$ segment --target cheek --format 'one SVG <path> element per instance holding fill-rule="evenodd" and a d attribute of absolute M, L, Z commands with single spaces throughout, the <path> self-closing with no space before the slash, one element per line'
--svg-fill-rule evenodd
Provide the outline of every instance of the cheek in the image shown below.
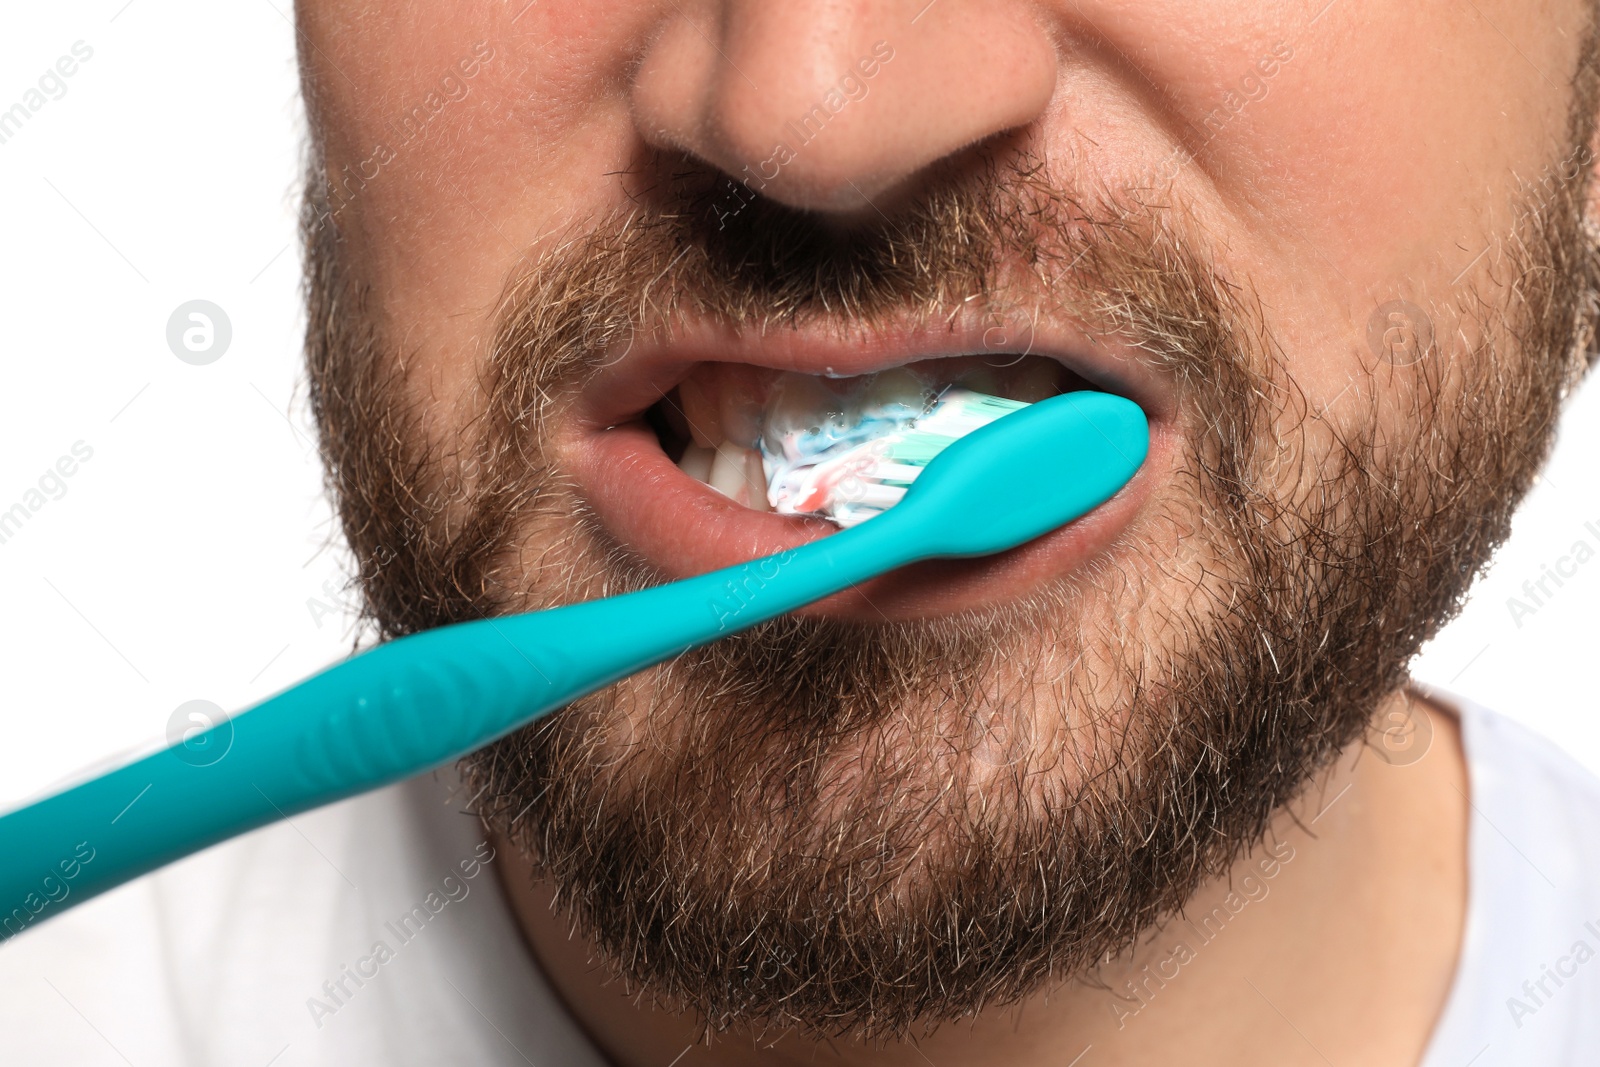
<path fill-rule="evenodd" d="M 1313 11 L 1242 11 L 1227 3 L 1129 5 L 1095 21 L 1124 54 L 1138 56 L 1179 112 L 1168 124 L 1171 141 L 1198 155 L 1169 169 L 1203 233 L 1225 247 L 1218 253 L 1228 271 L 1259 289 L 1264 314 L 1311 409 L 1404 384 L 1391 374 L 1373 379 L 1375 358 L 1366 334 L 1376 308 L 1394 299 L 1448 307 L 1476 277 L 1463 273 L 1506 226 L 1517 177 L 1535 176 L 1562 151 L 1567 106 L 1560 86 L 1575 63 L 1581 18 L 1576 3 L 1544 22 L 1516 18 L 1515 3 L 1492 0 L 1475 15 L 1442 0 L 1332 7 L 1312 22 Z M 1092 166 L 1114 167 L 1117 155 L 1153 167 L 1172 150 L 1153 141 L 1160 127 L 1142 102 L 1120 107 L 1113 117 L 1100 105 L 1071 114 L 1070 96 L 1054 120 L 1059 130 L 1088 129 L 1103 152 L 1087 151 Z"/>
<path fill-rule="evenodd" d="M 381 145 L 393 156 L 340 207 L 340 227 L 348 243 L 346 260 L 380 298 L 376 311 L 385 332 L 421 354 L 411 384 L 418 394 L 468 406 L 477 389 L 479 344 L 505 281 L 537 239 L 605 212 L 622 199 L 617 183 L 595 177 L 627 169 L 631 130 L 622 91 L 629 40 L 648 29 L 637 24 L 649 5 L 599 2 L 501 5 L 481 2 L 428 5 L 404 13 L 310 17 L 318 47 L 341 72 L 318 75 L 329 169 L 336 176 L 354 170 Z M 468 90 L 418 121 L 412 116 L 449 73 Z M 461 74 L 463 60 L 476 65 L 471 79 Z"/>
<path fill-rule="evenodd" d="M 1247 111 L 1235 145 L 1251 163 L 1245 173 L 1263 209 L 1262 224 L 1271 229 L 1277 268 L 1257 275 L 1270 298 L 1287 311 L 1277 319 L 1296 376 L 1314 401 L 1330 403 L 1353 382 L 1381 391 L 1403 387 L 1408 376 L 1383 369 L 1395 344 L 1404 349 L 1409 325 L 1379 310 L 1405 300 L 1424 318 L 1411 332 L 1423 333 L 1436 323 L 1443 345 L 1453 331 L 1450 309 L 1480 277 L 1485 249 L 1508 233 L 1517 177 L 1535 175 L 1563 149 L 1566 103 L 1539 73 L 1571 69 L 1570 40 L 1553 33 L 1514 42 L 1532 61 L 1524 63 L 1488 17 L 1468 18 L 1425 4 L 1397 6 L 1372 25 L 1367 11 L 1331 9 L 1318 28 L 1327 32 L 1294 43 L 1295 55 L 1271 81 L 1271 92 Z"/>

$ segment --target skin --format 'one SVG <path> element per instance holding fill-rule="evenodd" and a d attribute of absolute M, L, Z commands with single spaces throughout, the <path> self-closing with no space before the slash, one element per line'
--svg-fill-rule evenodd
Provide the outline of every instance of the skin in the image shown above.
<path fill-rule="evenodd" d="M 925 168 L 1003 131 L 1053 159 L 1072 159 L 1078 178 L 1120 187 L 1170 178 L 1233 276 L 1252 278 L 1310 406 L 1356 411 L 1374 382 L 1360 371 L 1368 312 L 1388 298 L 1447 301 L 1463 277 L 1490 269 L 1516 178 L 1535 178 L 1562 157 L 1570 75 L 1584 22 L 1581 4 L 1503 0 L 1261 5 L 1235 0 L 1031 3 L 969 0 L 848 2 L 543 0 L 533 5 L 441 0 L 375 5 L 348 0 L 307 0 L 297 5 L 311 106 L 330 174 L 371 167 L 374 145 L 396 140 L 388 124 L 418 103 L 482 41 L 494 50 L 419 138 L 401 146 L 339 211 L 347 265 L 376 294 L 383 331 L 405 350 L 428 433 L 447 440 L 471 417 L 493 310 L 509 273 L 549 236 L 627 203 L 616 174 L 643 145 L 683 150 L 729 173 L 769 158 L 784 122 L 819 103 L 843 70 L 886 40 L 896 56 L 764 192 L 847 225 L 915 196 Z M 1352 750 L 1278 827 L 1297 852 L 1254 903 L 1150 1004 L 1118 1029 L 1105 992 L 1071 982 L 1035 1004 L 992 1011 L 919 1042 L 867 1047 L 733 1034 L 678 1063 L 1066 1064 L 1092 1045 L 1087 1063 L 1416 1063 L 1442 1006 L 1457 957 L 1465 898 L 1466 778 L 1452 718 L 1434 710 L 1435 739 L 1424 760 L 1399 768 Z M 695 1022 L 646 1007 L 600 980 L 587 955 L 509 860 L 501 871 L 535 954 L 574 1013 L 619 1064 L 664 1064 L 699 1035 Z M 1164 952 L 1160 935 L 1132 958 L 1112 962 L 1101 977 L 1114 988 Z M 1228 892 L 1219 882 L 1193 901 L 1199 915 Z"/>

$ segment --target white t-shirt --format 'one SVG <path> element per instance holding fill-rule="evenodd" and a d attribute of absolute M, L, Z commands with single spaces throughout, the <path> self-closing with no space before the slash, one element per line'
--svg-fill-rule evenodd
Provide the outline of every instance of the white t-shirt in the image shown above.
<path fill-rule="evenodd" d="M 0 945 L 0 1064 L 34 1067 L 305 1067 L 353 1064 L 604 1067 L 604 1059 L 565 1011 L 527 952 L 499 887 L 476 819 L 461 812 L 454 775 L 438 773 L 256 831 L 93 900 Z M 1434 693 L 1460 712 L 1471 780 L 1470 889 L 1465 941 L 1454 987 L 1422 1067 L 1575 1067 L 1600 1061 L 1600 783 L 1545 740 L 1473 704 Z M 683 1050 L 663 1048 L 663 1065 Z"/>
<path fill-rule="evenodd" d="M 1449 998 L 1421 1067 L 1572 1067 L 1600 1064 L 1600 782 L 1547 740 L 1469 701 L 1428 689 L 1430 699 L 1459 710 L 1468 765 L 1470 802 L 1468 910 L 1460 961 Z"/>

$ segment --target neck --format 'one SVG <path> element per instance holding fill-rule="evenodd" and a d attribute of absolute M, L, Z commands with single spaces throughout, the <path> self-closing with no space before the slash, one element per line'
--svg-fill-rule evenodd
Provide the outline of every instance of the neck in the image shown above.
<path fill-rule="evenodd" d="M 1379 722 L 1401 713 L 1432 722 L 1432 741 L 1421 760 L 1397 765 L 1359 742 L 1276 818 L 1266 841 L 1191 898 L 1182 915 L 1147 933 L 1133 951 L 1028 999 L 900 1041 L 866 1043 L 734 1030 L 705 1042 L 697 1020 L 656 1006 L 607 976 L 587 942 L 569 937 L 567 920 L 551 911 L 551 888 L 535 879 L 530 862 L 505 841 L 496 841 L 501 879 L 528 943 L 546 976 L 581 1025 L 619 1067 L 775 1067 L 792 1064 L 1054 1067 L 1181 1062 L 1200 1067 L 1254 1063 L 1410 1065 L 1419 1061 L 1447 995 L 1458 955 L 1466 904 L 1467 780 L 1456 717 L 1412 694 L 1396 693 L 1380 710 Z"/>

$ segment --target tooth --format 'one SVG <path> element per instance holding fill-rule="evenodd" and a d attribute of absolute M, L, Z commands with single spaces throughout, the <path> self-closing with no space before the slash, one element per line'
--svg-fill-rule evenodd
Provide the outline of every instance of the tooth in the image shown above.
<path fill-rule="evenodd" d="M 748 506 L 749 496 L 749 485 L 746 472 L 746 454 L 750 451 L 725 440 L 717 449 L 710 470 L 708 480 L 711 487 L 738 503 Z"/>
<path fill-rule="evenodd" d="M 929 387 L 918 375 L 905 367 L 891 369 L 875 375 L 865 389 L 861 398 L 862 405 L 874 409 L 903 405 L 919 410 L 925 409 L 932 396 Z"/>
<path fill-rule="evenodd" d="M 806 430 L 841 414 L 843 407 L 840 397 L 814 376 L 789 372 L 782 375 L 773 385 L 767 401 L 764 422 L 770 450 L 781 451 L 782 436 L 786 433 Z"/>
<path fill-rule="evenodd" d="M 761 457 L 755 450 L 745 450 L 745 468 L 747 492 L 747 506 L 757 511 L 768 512 L 772 510 L 768 499 L 766 480 Z"/>
<path fill-rule="evenodd" d="M 726 439 L 742 446 L 754 446 L 759 438 L 761 427 L 761 413 L 767 380 L 771 378 L 771 373 L 754 367 L 736 364 L 722 364 L 715 380 L 720 403 L 720 421 L 722 433 Z"/>
<path fill-rule="evenodd" d="M 679 468 L 693 478 L 702 482 L 709 482 L 710 474 L 715 451 L 702 445 L 691 443 L 686 447 L 683 455 L 678 463 Z"/>
<path fill-rule="evenodd" d="M 724 437 L 718 404 L 709 394 L 702 383 L 691 377 L 680 383 L 678 389 L 680 402 L 694 444 L 713 450 Z"/>

